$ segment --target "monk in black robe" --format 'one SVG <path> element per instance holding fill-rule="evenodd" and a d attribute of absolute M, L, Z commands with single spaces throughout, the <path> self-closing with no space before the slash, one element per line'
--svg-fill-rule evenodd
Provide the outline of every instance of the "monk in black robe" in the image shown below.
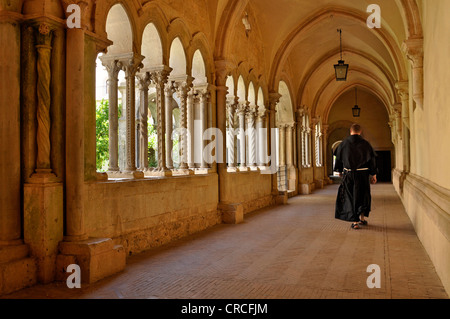
<path fill-rule="evenodd" d="M 360 225 L 368 225 L 364 217 L 368 217 L 371 210 L 371 202 L 370 183 L 375 184 L 377 181 L 376 176 L 377 172 L 376 163 L 376 155 L 370 143 L 361 137 L 362 130 L 360 125 L 354 123 L 350 130 L 351 136 L 346 139 L 339 145 L 334 154 L 336 156 L 335 161 L 335 171 L 339 172 L 342 179 L 337 196 L 335 214 L 336 219 L 352 222 L 352 229 L 358 229 Z"/>

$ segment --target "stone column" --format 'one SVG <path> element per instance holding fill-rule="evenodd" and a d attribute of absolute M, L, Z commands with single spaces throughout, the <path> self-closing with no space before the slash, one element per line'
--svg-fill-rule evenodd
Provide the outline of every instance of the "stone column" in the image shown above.
<path fill-rule="evenodd" d="M 228 89 L 226 86 L 226 81 L 228 72 L 227 61 L 216 61 L 216 90 L 217 128 L 222 132 L 226 132 L 227 104 L 227 97 Z M 225 189 L 226 185 L 225 180 L 225 176 L 227 173 L 227 164 L 225 160 L 218 162 L 219 184 L 219 200 L 222 202 L 224 198 Z M 226 143 L 222 143 L 222 150 L 216 149 L 222 154 L 217 154 L 220 156 L 225 156 L 227 149 Z M 219 143 L 217 146 L 220 147 Z"/>
<path fill-rule="evenodd" d="M 240 163 L 239 170 L 242 171 L 248 171 L 248 168 L 246 166 L 246 145 L 245 124 L 245 117 L 247 110 L 247 102 L 243 102 L 245 103 L 239 103 L 237 107 L 237 112 L 239 120 L 239 148 L 240 154 L 239 165 Z"/>
<path fill-rule="evenodd" d="M 135 145 L 136 141 L 135 134 L 136 127 L 135 116 L 135 94 L 136 74 L 139 69 L 143 67 L 142 62 L 143 58 L 142 56 L 138 56 L 133 53 L 131 56 L 123 61 L 123 70 L 125 71 L 126 85 L 126 125 L 126 166 L 123 173 L 132 174 L 134 178 L 143 178 L 143 173 L 136 170 L 136 162 Z"/>
<path fill-rule="evenodd" d="M 21 175 L 20 161 L 21 155 L 20 149 L 21 145 L 20 122 L 20 86 L 21 82 L 20 73 L 21 62 L 20 41 L 20 22 L 21 18 L 20 14 L 10 11 L 0 12 L 0 87 L 0 109 L 1 113 L 0 120 L 0 179 L 2 182 L 0 186 L 0 246 L 19 243 L 21 242 Z M 20 7 L 16 9 L 20 12 Z"/>
<path fill-rule="evenodd" d="M 103 65 L 106 69 L 108 73 L 108 79 L 107 83 L 108 87 L 109 115 L 109 163 L 108 172 L 119 172 L 118 155 L 118 133 L 119 135 L 118 128 L 118 75 L 123 65 L 113 57 L 102 56 L 100 59 Z"/>
<path fill-rule="evenodd" d="M 158 166 L 155 173 L 160 176 L 172 176 L 172 171 L 167 168 L 167 160 L 166 151 L 166 147 L 169 143 L 166 144 L 166 123 L 167 119 L 166 114 L 166 104 L 168 99 L 165 95 L 165 89 L 167 82 L 167 78 L 171 71 L 171 68 L 163 66 L 161 69 L 155 70 L 151 72 L 152 81 L 155 83 L 156 89 L 157 122 L 158 126 L 157 128 L 158 144 Z M 171 93 L 169 97 L 171 99 L 173 93 Z"/>
<path fill-rule="evenodd" d="M 174 169 L 173 163 L 173 159 L 172 155 L 173 147 L 172 135 L 173 131 L 173 113 L 172 115 L 173 107 L 173 98 L 174 90 L 172 81 L 170 81 L 165 83 L 164 89 L 165 95 L 165 123 L 161 123 L 161 125 L 165 125 L 166 136 L 165 140 L 166 154 L 166 165 L 169 170 Z"/>
<path fill-rule="evenodd" d="M 205 141 L 203 140 L 203 136 L 207 128 L 207 112 L 210 99 L 210 95 L 209 90 L 207 87 L 196 91 L 199 98 L 200 108 L 201 131 L 202 137 L 200 141 L 201 145 L 201 164 L 200 168 L 203 169 L 208 169 L 208 166 L 204 157 Z"/>
<path fill-rule="evenodd" d="M 402 47 L 408 59 L 410 60 L 412 68 L 412 91 L 413 98 L 416 103 L 419 107 L 423 108 L 424 81 L 423 76 L 423 62 L 424 58 L 423 43 L 423 38 L 410 38 L 404 42 Z"/>
<path fill-rule="evenodd" d="M 276 128 L 276 109 L 280 99 L 281 95 L 277 92 L 273 92 L 269 94 L 269 117 L 268 119 L 269 123 L 268 127 L 270 133 L 268 139 L 268 149 L 270 150 L 271 162 L 271 169 L 275 168 L 275 170 L 278 170 L 278 167 L 276 167 L 276 158 L 275 147 L 272 147 L 272 136 L 271 128 Z M 278 188 L 278 181 L 276 172 L 273 172 L 272 177 L 272 194 L 275 198 L 279 195 Z"/>
<path fill-rule="evenodd" d="M 37 36 L 37 43 L 36 47 L 37 53 L 37 72 L 38 76 L 37 83 L 37 99 L 38 103 L 37 108 L 37 148 L 36 171 L 37 174 L 49 174 L 52 172 L 50 162 L 50 151 L 51 147 L 50 138 L 50 110 L 51 98 L 50 87 L 51 73 L 50 64 L 52 47 L 51 46 L 53 36 L 49 26 L 45 24 L 40 24 Z"/>
<path fill-rule="evenodd" d="M 228 158 L 228 170 L 234 172 L 236 171 L 236 161 L 235 146 L 236 142 L 235 125 L 235 99 L 233 98 L 232 100 L 227 102 L 226 112 L 228 120 L 227 142 Z"/>
<path fill-rule="evenodd" d="M 140 74 L 137 76 L 138 80 L 139 96 L 140 96 L 139 100 L 138 119 L 137 117 L 138 128 L 136 133 L 137 144 L 136 142 L 137 149 L 138 169 L 142 171 L 148 170 L 148 94 L 149 86 L 151 82 L 150 74 L 146 71 L 144 74 Z"/>
<path fill-rule="evenodd" d="M 402 122 L 402 129 L 401 133 L 402 139 L 403 166 L 404 175 L 405 174 L 409 173 L 410 169 L 410 135 L 409 137 L 410 122 L 409 115 L 410 111 L 409 104 L 409 87 L 408 82 L 396 82 L 396 88 L 398 93 L 401 99 L 402 108 L 401 112 Z"/>
<path fill-rule="evenodd" d="M 66 78 L 67 87 L 66 88 L 66 172 L 66 241 L 78 241 L 88 238 L 85 232 L 84 219 L 84 147 L 79 146 L 84 144 L 84 106 L 84 74 L 84 52 L 85 34 L 83 29 L 68 29 L 66 41 L 67 49 Z"/>
<path fill-rule="evenodd" d="M 66 146 L 66 235 L 63 241 L 59 243 L 59 253 L 56 259 L 56 280 L 65 281 L 68 275 L 65 270 L 69 264 L 77 263 L 81 268 L 81 283 L 90 283 L 122 270 L 125 266 L 125 252 L 122 246 L 113 244 L 112 240 L 108 238 L 89 238 L 86 232 L 84 219 L 85 215 L 85 208 L 84 204 L 85 198 L 84 178 L 85 156 L 84 148 L 85 142 L 84 130 L 85 118 L 85 83 L 86 79 L 85 72 L 87 65 L 85 65 L 86 54 L 89 54 L 85 47 L 86 26 L 92 13 L 93 3 L 84 1 L 68 0 L 63 4 L 76 3 L 83 9 L 82 29 L 71 28 L 67 29 L 66 47 Z"/>
<path fill-rule="evenodd" d="M 283 124 L 279 125 L 278 124 L 279 134 L 279 167 L 283 169 L 286 165 L 286 151 L 287 141 L 286 137 L 287 125 Z"/>
<path fill-rule="evenodd" d="M 322 136 L 322 145 L 323 157 L 324 175 L 324 179 L 327 183 L 331 183 L 331 181 L 328 175 L 328 164 L 327 158 L 331 157 L 331 153 L 327 153 L 329 152 L 328 146 L 327 148 L 328 140 L 328 135 L 329 125 L 322 125 L 322 131 L 323 129 Z"/>
<path fill-rule="evenodd" d="M 175 86 L 177 95 L 180 100 L 180 137 L 180 160 L 179 173 L 193 175 L 193 171 L 189 169 L 187 162 L 187 101 L 187 97 L 188 93 L 192 86 L 192 78 L 188 76 L 184 79 L 175 81 Z"/>
<path fill-rule="evenodd" d="M 295 125 L 294 123 L 290 123 L 286 125 L 286 165 L 290 168 L 294 166 L 294 154 L 293 149 L 294 139 L 293 132 Z"/>
<path fill-rule="evenodd" d="M 187 114 L 187 133 L 186 137 L 187 141 L 186 140 L 187 148 L 187 163 L 189 169 L 195 169 L 194 156 L 195 152 L 194 143 L 195 138 L 194 133 L 194 103 L 196 99 L 194 89 L 191 89 L 187 94 L 186 112 Z"/>
<path fill-rule="evenodd" d="M 269 165 L 266 161 L 267 153 L 267 140 L 269 135 L 265 124 L 267 115 L 267 112 L 264 108 L 263 112 L 258 112 L 256 121 L 257 137 L 257 144 L 258 148 L 257 155 L 258 156 L 257 163 L 260 169 L 264 169 Z"/>
<path fill-rule="evenodd" d="M 256 131 L 255 118 L 257 111 L 257 106 L 255 105 L 251 105 L 248 110 L 247 117 L 248 130 L 247 128 L 248 136 L 248 165 L 250 168 L 250 170 L 257 170 L 256 161 Z"/>

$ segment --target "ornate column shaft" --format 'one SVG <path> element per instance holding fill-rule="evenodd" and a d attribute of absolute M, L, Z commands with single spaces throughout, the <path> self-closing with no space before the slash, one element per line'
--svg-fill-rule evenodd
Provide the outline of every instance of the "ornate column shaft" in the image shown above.
<path fill-rule="evenodd" d="M 180 132 L 180 164 L 179 168 L 182 170 L 188 170 L 187 157 L 187 97 L 188 93 L 192 86 L 192 78 L 187 77 L 184 80 L 175 82 L 175 86 L 177 95 L 180 100 L 180 128 L 179 126 Z"/>
<path fill-rule="evenodd" d="M 137 128 L 136 134 L 137 144 L 136 142 L 137 150 L 137 158 L 138 166 L 139 170 L 143 171 L 148 170 L 148 104 L 148 94 L 149 86 L 151 82 L 150 74 L 146 72 L 137 76 L 138 80 L 138 85 L 140 94 L 138 114 L 137 123 L 138 123 Z"/>
<path fill-rule="evenodd" d="M 293 132 L 295 125 L 294 123 L 289 123 L 291 124 L 286 125 L 286 165 L 290 168 L 294 166 L 294 154 L 293 149 L 294 139 Z"/>
<path fill-rule="evenodd" d="M 125 71 L 126 85 L 126 158 L 126 166 L 124 170 L 125 173 L 136 173 L 136 162 L 135 145 L 136 141 L 135 134 L 136 127 L 135 116 L 135 98 L 136 74 L 143 66 L 141 62 L 144 58 L 141 56 L 137 56 L 133 53 L 129 58 L 123 60 L 123 70 Z"/>
<path fill-rule="evenodd" d="M 246 146 L 245 125 L 245 116 L 247 109 L 247 102 L 243 102 L 245 103 L 239 103 L 237 107 L 237 112 L 239 120 L 239 146 L 240 156 L 239 162 L 240 166 L 240 170 L 246 171 L 247 170 L 246 163 Z"/>
<path fill-rule="evenodd" d="M 167 146 L 165 137 L 166 131 L 166 103 L 165 88 L 167 83 L 167 79 L 172 69 L 164 66 L 162 69 L 154 71 L 151 74 L 152 79 L 155 84 L 156 88 L 157 120 L 158 125 L 157 129 L 158 143 L 158 164 L 157 171 L 165 176 L 171 176 L 172 172 L 167 168 L 166 144 Z"/>
<path fill-rule="evenodd" d="M 227 68 L 228 69 L 226 61 L 215 61 L 216 71 L 216 83 L 216 92 L 217 128 L 222 132 L 226 132 L 227 104 L 227 98 L 228 88 L 226 87 L 227 73 L 228 75 Z M 217 167 L 219 175 L 219 200 L 222 201 L 224 194 L 225 181 L 222 175 L 227 173 L 227 165 L 226 160 L 222 160 L 224 161 L 219 161 Z M 217 149 L 219 156 L 225 156 L 227 150 L 227 146 L 226 142 L 221 144 L 222 149 Z M 217 144 L 218 148 L 221 145 Z"/>
<path fill-rule="evenodd" d="M 276 128 L 276 113 L 277 105 L 281 97 L 281 95 L 277 92 L 273 92 L 269 94 L 269 108 L 268 129 Z M 270 129 L 269 131 L 270 133 L 268 139 L 268 149 L 270 150 L 271 162 L 270 166 L 276 170 L 279 168 L 276 167 L 276 156 L 275 147 L 276 146 L 272 147 L 272 133 Z M 272 174 L 272 195 L 278 195 L 278 183 L 277 174 Z"/>
<path fill-rule="evenodd" d="M 256 167 L 256 131 L 255 118 L 257 111 L 257 106 L 252 104 L 249 108 L 247 115 L 247 119 L 248 129 L 247 127 L 248 135 L 248 155 L 249 153 L 248 161 L 248 165 L 251 169 L 255 169 Z"/>
<path fill-rule="evenodd" d="M 195 151 L 194 144 L 195 137 L 194 132 L 194 103 L 196 99 L 194 89 L 190 89 L 187 94 L 186 113 L 186 118 L 187 123 L 186 127 L 187 129 L 186 140 L 187 148 L 186 159 L 189 169 L 195 169 L 194 156 Z"/>
<path fill-rule="evenodd" d="M 108 78 L 107 82 L 108 88 L 109 114 L 109 164 L 108 171 L 113 172 L 119 172 L 118 155 L 118 109 L 118 75 L 123 65 L 113 57 L 109 59 L 106 55 L 99 58 L 106 69 L 108 73 Z"/>
<path fill-rule="evenodd" d="M 286 139 L 286 132 L 287 126 L 284 124 L 282 124 L 278 126 L 279 132 L 279 166 L 282 167 L 286 166 L 286 144 L 287 146 Z"/>
<path fill-rule="evenodd" d="M 173 107 L 172 103 L 174 91 L 173 84 L 171 81 L 165 83 L 164 91 L 165 93 L 165 124 L 166 130 L 165 128 L 166 134 L 165 144 L 166 150 L 166 165 L 168 169 L 174 169 L 172 156 L 173 146 L 172 134 L 173 132 L 173 114 L 172 116 Z M 165 125 L 162 122 L 161 125 Z"/>
<path fill-rule="evenodd" d="M 236 168 L 236 154 L 235 150 L 236 146 L 236 142 L 235 121 L 235 112 L 237 107 L 235 98 L 234 97 L 227 100 L 226 112 L 228 120 L 227 142 L 228 158 L 228 167 L 232 169 Z"/>
<path fill-rule="evenodd" d="M 38 76 L 37 83 L 37 98 L 38 102 L 37 109 L 37 148 L 36 173 L 51 173 L 50 158 L 50 150 L 51 146 L 50 139 L 50 106 L 51 102 L 50 83 L 51 73 L 50 66 L 51 54 L 52 32 L 47 24 L 41 24 L 39 27 L 39 32 L 37 36 L 37 43 L 36 47 L 37 51 L 37 72 Z"/>
<path fill-rule="evenodd" d="M 201 145 L 201 164 L 200 168 L 204 169 L 208 168 L 208 166 L 206 160 L 205 160 L 203 152 L 205 148 L 205 142 L 203 138 L 203 136 L 207 128 L 207 114 L 208 106 L 210 99 L 210 94 L 208 88 L 204 88 L 197 91 L 198 97 L 199 97 L 200 109 L 201 131 L 202 137 L 200 141 Z"/>
<path fill-rule="evenodd" d="M 258 158 L 257 159 L 257 165 L 261 167 L 266 167 L 268 164 L 266 160 L 267 156 L 267 146 L 268 132 L 266 126 L 266 122 L 267 112 L 264 108 L 264 112 L 258 112 L 256 121 L 257 137 L 257 150 L 258 148 L 257 154 Z"/>

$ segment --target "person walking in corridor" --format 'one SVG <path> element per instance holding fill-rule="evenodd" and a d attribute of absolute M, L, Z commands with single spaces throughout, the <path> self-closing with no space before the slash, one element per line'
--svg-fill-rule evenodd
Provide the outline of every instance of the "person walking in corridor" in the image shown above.
<path fill-rule="evenodd" d="M 337 197 L 335 211 L 335 218 L 346 221 L 352 222 L 351 228 L 358 229 L 362 225 L 367 225 L 366 217 L 368 217 L 371 210 L 371 200 L 370 183 L 375 184 L 377 180 L 376 154 L 373 149 L 370 143 L 361 136 L 362 130 L 361 125 L 354 123 L 350 129 L 350 136 L 341 143 L 335 151 L 335 166 L 334 170 L 339 173 L 342 178 Z"/>

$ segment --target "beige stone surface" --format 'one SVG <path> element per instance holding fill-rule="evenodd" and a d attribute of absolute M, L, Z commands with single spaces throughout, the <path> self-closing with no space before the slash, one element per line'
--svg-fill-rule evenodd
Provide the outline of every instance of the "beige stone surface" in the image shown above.
<path fill-rule="evenodd" d="M 356 87 L 360 93 L 361 120 L 369 139 L 377 149 L 392 150 L 393 182 L 414 228 L 448 293 L 450 286 L 449 207 L 450 171 L 449 167 L 450 101 L 447 93 L 450 20 L 446 17 L 450 7 L 449 0 L 377 0 L 382 9 L 382 28 L 372 29 L 367 26 L 367 2 L 354 0 L 269 0 L 247 1 L 225 0 L 147 1 L 125 0 L 70 1 L 48 0 L 18 1 L 0 0 L 0 226 L 0 266 L 12 277 L 2 277 L 0 293 L 35 282 L 36 270 L 40 278 L 52 278 L 53 252 L 57 242 L 71 248 L 57 259 L 62 264 L 81 258 L 86 265 L 90 282 L 124 268 L 124 257 L 163 245 L 229 221 L 239 227 L 246 225 L 252 212 L 297 195 L 321 193 L 331 171 L 331 145 L 344 137 L 353 118 L 349 111 L 353 104 L 352 94 Z M 127 132 L 121 132 L 128 142 L 123 158 L 129 171 L 127 177 L 96 172 L 96 132 L 95 109 L 97 88 L 96 59 L 100 52 L 119 55 L 137 57 L 134 62 L 144 61 L 143 68 L 172 70 L 170 79 L 191 79 L 197 86 L 208 87 L 210 98 L 194 104 L 194 117 L 203 113 L 202 125 L 226 131 L 227 123 L 235 121 L 235 126 L 254 126 L 254 110 L 267 115 L 264 124 L 269 129 L 285 123 L 296 129 L 279 135 L 283 143 L 278 150 L 280 162 L 289 166 L 288 193 L 279 197 L 277 174 L 269 175 L 255 169 L 227 170 L 227 163 L 213 163 L 205 175 L 150 174 L 135 170 L 135 91 L 133 76 L 142 66 L 125 64 L 128 78 L 126 98 L 121 95 L 123 109 L 128 113 Z M 170 154 L 170 132 L 177 126 L 186 126 L 186 92 L 174 98 L 160 85 L 158 99 L 174 103 L 175 123 L 167 119 L 167 148 Z M 39 190 L 27 187 L 36 168 L 52 171 L 64 192 L 62 196 L 48 184 Z M 82 29 L 66 29 L 64 23 L 67 2 L 82 3 Z M 251 165 L 255 155 L 254 136 L 241 136 L 239 160 Z M 341 58 L 350 64 L 347 81 L 335 81 L 333 66 Z M 251 110 L 238 120 L 226 110 L 234 110 L 234 101 Z M 92 243 L 79 247 L 75 244 L 87 238 L 104 238 L 103 251 Z M 398 235 L 387 227 L 385 233 L 388 241 Z M 93 258 L 84 260 L 82 249 L 95 253 Z M 400 272 L 392 272 L 392 282 L 403 278 Z M 224 205 L 234 205 L 239 209 L 229 210 L 221 211 Z M 338 29 L 342 30 L 342 53 L 340 46 Z M 228 145 L 223 144 L 220 151 L 226 154 Z M 159 146 L 165 141 L 160 129 Z M 337 260 L 350 270 L 352 265 Z M 21 244 L 29 243 L 29 251 Z M 397 296 L 392 288 L 389 296 Z"/>
<path fill-rule="evenodd" d="M 206 231 L 145 253 L 128 258 L 126 271 L 91 285 L 82 285 L 82 289 L 69 289 L 63 284 L 40 285 L 3 297 L 8 298 L 83 298 L 104 299 L 136 298 L 241 299 L 398 299 L 449 299 L 428 255 L 419 240 L 398 196 L 391 185 L 381 184 L 373 187 L 374 204 L 368 225 L 359 230 L 351 230 L 349 224 L 334 219 L 334 204 L 338 186 L 330 186 L 310 196 L 300 196 L 289 199 L 287 205 L 257 211 L 247 216 L 244 223 L 237 225 L 218 225 Z M 381 271 L 381 288 L 368 289 L 366 282 L 370 274 L 366 271 L 370 264 L 379 264 Z"/>

